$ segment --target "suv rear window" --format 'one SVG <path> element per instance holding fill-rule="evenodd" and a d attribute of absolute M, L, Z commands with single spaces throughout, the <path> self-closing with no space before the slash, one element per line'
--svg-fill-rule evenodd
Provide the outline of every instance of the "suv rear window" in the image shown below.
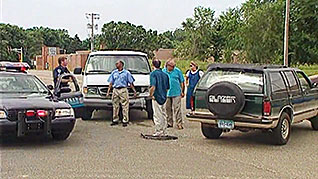
<path fill-rule="evenodd" d="M 244 92 L 259 93 L 263 93 L 263 73 L 254 73 L 238 71 L 213 70 L 215 71 L 210 71 L 205 74 L 202 78 L 198 84 L 198 88 L 208 89 L 206 88 L 208 88 L 217 82 L 224 81 L 228 81 L 237 84 Z"/>

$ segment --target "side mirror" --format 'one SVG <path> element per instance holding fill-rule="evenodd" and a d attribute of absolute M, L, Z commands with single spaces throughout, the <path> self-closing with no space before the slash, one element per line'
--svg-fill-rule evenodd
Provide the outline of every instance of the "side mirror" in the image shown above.
<path fill-rule="evenodd" d="M 74 74 L 78 75 L 82 74 L 82 68 L 80 67 L 74 69 Z"/>
<path fill-rule="evenodd" d="M 47 88 L 52 91 L 54 89 L 53 85 L 47 85 Z"/>

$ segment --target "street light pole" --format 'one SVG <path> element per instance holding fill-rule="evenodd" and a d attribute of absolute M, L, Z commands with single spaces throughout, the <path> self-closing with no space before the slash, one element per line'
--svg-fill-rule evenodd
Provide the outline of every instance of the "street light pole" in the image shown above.
<path fill-rule="evenodd" d="M 289 27 L 290 11 L 290 0 L 286 0 L 286 5 L 285 22 L 285 26 L 284 43 L 284 66 L 288 66 L 289 62 L 288 64 L 288 44 L 289 34 L 288 36 L 289 32 Z"/>

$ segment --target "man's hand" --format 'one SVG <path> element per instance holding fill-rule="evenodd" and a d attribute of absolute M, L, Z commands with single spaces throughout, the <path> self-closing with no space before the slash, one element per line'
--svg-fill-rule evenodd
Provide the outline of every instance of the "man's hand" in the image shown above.
<path fill-rule="evenodd" d="M 107 99 L 110 95 L 109 92 L 107 92 L 106 97 Z"/>
<path fill-rule="evenodd" d="M 181 98 L 184 98 L 185 95 L 182 91 L 181 96 Z"/>
<path fill-rule="evenodd" d="M 137 94 L 135 90 L 134 93 L 134 98 L 137 98 Z"/>

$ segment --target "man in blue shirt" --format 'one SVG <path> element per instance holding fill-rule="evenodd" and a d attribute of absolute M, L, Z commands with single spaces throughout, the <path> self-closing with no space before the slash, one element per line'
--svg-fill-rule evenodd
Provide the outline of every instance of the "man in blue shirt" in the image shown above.
<path fill-rule="evenodd" d="M 181 109 L 181 100 L 184 96 L 184 91 L 185 87 L 183 74 L 181 70 L 180 69 L 176 67 L 176 64 L 174 60 L 168 60 L 166 64 L 166 68 L 163 70 L 169 77 L 170 88 L 167 94 L 168 98 L 167 99 L 166 106 L 166 110 L 168 118 L 168 126 L 166 127 L 173 127 L 173 116 L 175 116 L 176 117 L 175 122 L 176 120 L 177 128 L 179 129 L 183 129 L 183 121 Z"/>
<path fill-rule="evenodd" d="M 153 113 L 154 111 L 153 117 L 155 125 L 156 130 L 155 131 L 154 136 L 165 136 L 166 134 L 167 122 L 167 118 L 165 105 L 167 97 L 167 92 L 170 87 L 168 75 L 163 72 L 160 67 L 161 63 L 159 60 L 153 60 L 152 63 L 154 70 L 150 75 L 150 96 L 153 100 L 152 101 Z"/>
<path fill-rule="evenodd" d="M 123 125 L 123 127 L 127 127 L 129 120 L 129 95 L 127 87 L 129 86 L 133 89 L 134 93 L 134 97 L 136 97 L 136 91 L 134 87 L 133 83 L 135 80 L 129 71 L 123 69 L 124 65 L 123 61 L 120 61 L 120 60 L 116 62 L 116 67 L 117 69 L 113 71 L 108 79 L 109 85 L 108 91 L 106 96 L 108 97 L 112 88 L 114 88 L 113 91 L 112 95 L 113 111 L 113 118 L 111 126 L 118 125 L 119 123 L 119 114 L 120 104 L 122 105 L 123 121 L 122 119 Z"/>

